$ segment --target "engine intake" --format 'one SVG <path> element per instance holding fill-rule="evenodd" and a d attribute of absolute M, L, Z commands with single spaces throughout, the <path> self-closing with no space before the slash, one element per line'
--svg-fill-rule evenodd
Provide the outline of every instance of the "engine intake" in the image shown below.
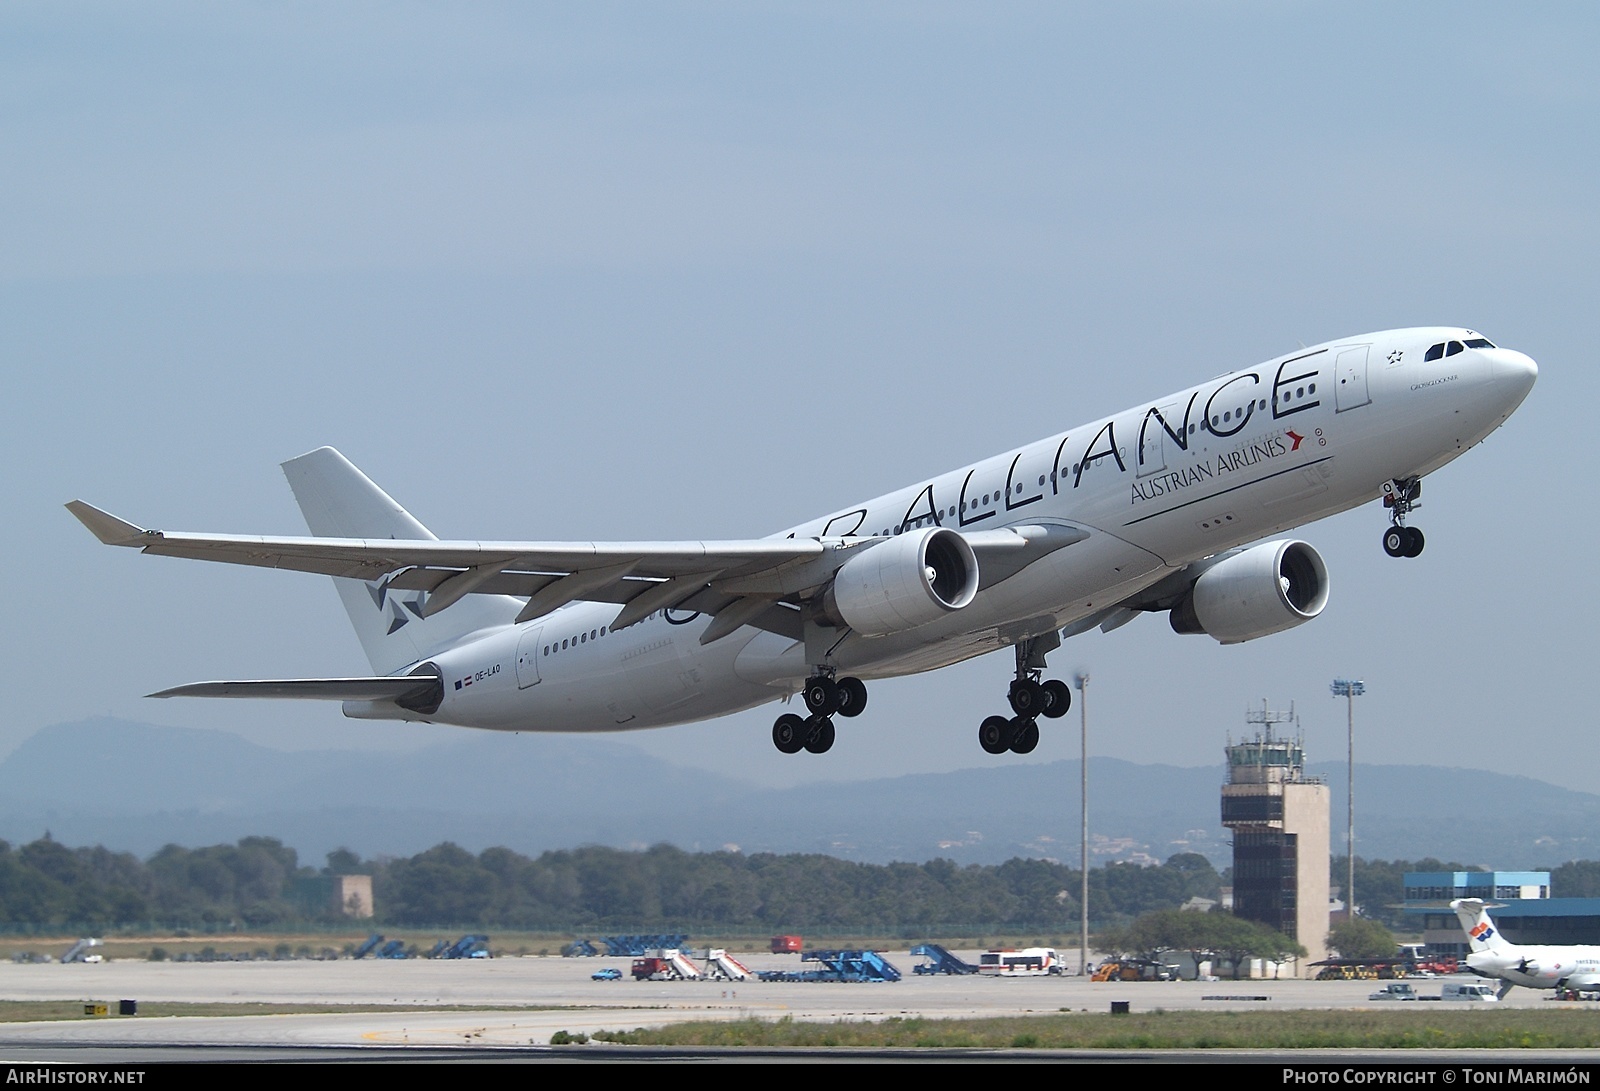
<path fill-rule="evenodd" d="M 1326 605 L 1329 594 L 1329 576 L 1323 560 L 1313 547 L 1302 541 L 1286 540 L 1260 544 L 1226 558 L 1205 570 L 1169 614 L 1173 630 L 1186 634 L 1204 633 L 1224 644 L 1233 644 L 1284 631 L 1316 617 Z"/>
<path fill-rule="evenodd" d="M 883 636 L 924 625 L 973 602 L 979 583 L 978 561 L 969 544 L 958 532 L 943 528 L 928 528 L 904 534 L 863 550 L 840 567 L 824 597 L 824 610 L 830 619 L 866 636 Z"/>

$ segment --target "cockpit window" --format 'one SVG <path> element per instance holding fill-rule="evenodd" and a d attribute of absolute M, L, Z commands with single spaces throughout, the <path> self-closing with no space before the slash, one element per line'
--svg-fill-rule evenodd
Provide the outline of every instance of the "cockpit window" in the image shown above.
<path fill-rule="evenodd" d="M 1426 362 L 1436 361 L 1446 356 L 1452 356 L 1461 352 L 1466 348 L 1481 349 L 1491 349 L 1496 347 L 1491 341 L 1481 337 L 1474 337 L 1459 341 L 1452 341 L 1435 344 L 1428 349 L 1424 358 Z"/>

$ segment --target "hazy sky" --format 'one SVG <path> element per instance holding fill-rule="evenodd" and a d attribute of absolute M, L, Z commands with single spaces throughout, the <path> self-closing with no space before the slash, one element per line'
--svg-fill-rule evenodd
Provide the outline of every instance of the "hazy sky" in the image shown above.
<path fill-rule="evenodd" d="M 1249 702 L 1298 703 L 1313 761 L 1343 756 L 1345 707 L 1327 693 L 1335 674 L 1366 679 L 1356 718 L 1361 760 L 1493 768 L 1595 790 L 1596 480 L 1590 441 L 1600 400 L 1590 336 L 1600 284 L 1600 19 L 1592 5 L 1286 3 L 942 4 L 899 4 L 8 4 L 0 9 L 0 359 L 5 386 L 5 676 L 11 696 L 0 753 L 45 725 L 99 714 L 231 730 L 282 748 L 413 746 L 459 729 L 345 721 L 336 705 L 145 701 L 140 694 L 196 679 L 366 673 L 366 664 L 327 579 L 142 556 L 100 546 L 60 506 L 78 496 L 146 525 L 200 531 L 303 533 L 278 462 L 323 443 L 337 446 L 444 538 L 673 539 L 756 536 L 1308 343 L 1396 326 L 1460 322 L 1539 360 L 1540 384 L 1505 429 L 1427 481 L 1420 561 L 1384 557 L 1378 503 L 1304 530 L 1332 569 L 1333 602 L 1315 623 L 1238 648 L 1172 633 L 1160 615 L 1072 641 L 1051 658 L 1054 675 L 1088 667 L 1093 753 L 1188 765 L 1216 763 Z M 872 706 L 824 757 L 777 755 L 768 737 L 775 706 L 708 724 L 626 736 L 662 756 L 775 784 L 1075 756 L 1077 719 L 1049 723 L 1033 756 L 989 759 L 975 743 L 978 720 L 1004 708 L 1007 654 L 872 687 Z"/>

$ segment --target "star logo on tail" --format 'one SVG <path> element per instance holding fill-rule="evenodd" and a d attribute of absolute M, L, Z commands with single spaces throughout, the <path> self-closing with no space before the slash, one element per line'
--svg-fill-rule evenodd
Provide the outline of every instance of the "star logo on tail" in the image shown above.
<path fill-rule="evenodd" d="M 390 620 L 387 634 L 391 635 L 403 627 L 411 620 L 406 611 L 418 618 L 422 617 L 421 607 L 422 599 L 420 595 L 411 600 L 392 599 L 387 595 L 390 578 L 386 576 L 378 582 L 365 584 L 379 612 L 388 612 Z"/>

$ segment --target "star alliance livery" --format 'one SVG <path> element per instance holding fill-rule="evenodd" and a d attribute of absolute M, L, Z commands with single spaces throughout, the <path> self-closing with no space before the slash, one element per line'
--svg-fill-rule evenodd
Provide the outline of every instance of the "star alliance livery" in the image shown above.
<path fill-rule="evenodd" d="M 1503 937 L 1487 912 L 1486 903 L 1478 899 L 1459 899 L 1451 902 L 1469 942 L 1471 950 L 1466 960 L 1468 967 L 1479 974 L 1502 980 L 1497 996 L 1502 999 L 1511 987 L 1518 985 L 1536 989 L 1592 990 L 1600 987 L 1600 946 L 1528 946 L 1512 944 Z"/>
<path fill-rule="evenodd" d="M 1392 330 L 1309 347 L 814 519 L 772 537 L 733 541 L 571 542 L 439 540 L 333 448 L 318 448 L 283 465 L 312 536 L 264 537 L 146 530 L 77 500 L 66 506 L 103 542 L 156 554 L 332 575 L 373 669 L 372 677 L 200 682 L 152 695 L 340 699 L 346 715 L 519 731 L 610 731 L 662 726 L 716 717 L 801 693 L 809 715 L 781 714 L 771 734 L 781 752 L 827 752 L 836 737 L 834 719 L 863 713 L 869 680 L 927 671 L 1009 646 L 1016 656 L 1007 714 L 985 718 L 978 739 L 988 753 L 1031 752 L 1039 741 L 1038 718 L 1063 716 L 1072 698 L 1064 681 L 1043 678 L 1047 657 L 1067 636 L 1118 627 L 1146 612 L 1168 612 L 1173 630 L 1232 644 L 1276 633 L 1317 617 L 1328 600 L 1329 576 L 1319 553 L 1302 540 L 1258 540 L 1382 497 L 1390 519 L 1382 544 L 1390 557 L 1418 556 L 1424 536 L 1406 520 L 1418 503 L 1422 478 L 1486 438 L 1522 403 L 1538 376 L 1535 361 L 1461 327 Z"/>

